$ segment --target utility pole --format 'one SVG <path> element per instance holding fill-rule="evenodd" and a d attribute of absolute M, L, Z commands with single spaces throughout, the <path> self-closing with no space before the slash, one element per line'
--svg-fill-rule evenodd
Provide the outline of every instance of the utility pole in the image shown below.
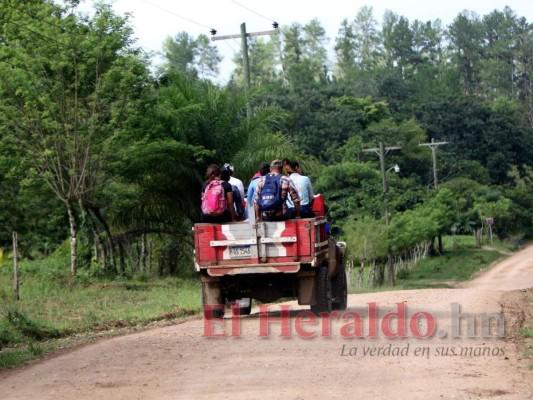
<path fill-rule="evenodd" d="M 432 138 L 430 143 L 419 144 L 419 146 L 423 146 L 431 148 L 432 156 L 433 178 L 433 184 L 435 189 L 439 188 L 438 187 L 438 174 L 437 163 L 436 152 L 438 147 L 444 145 L 448 144 L 448 142 L 435 142 L 434 138 Z M 440 233 L 438 236 L 438 243 L 439 253 L 442 253 L 443 251 L 442 235 Z"/>
<path fill-rule="evenodd" d="M 277 23 L 274 23 L 275 29 L 266 31 L 262 31 L 254 32 L 247 33 L 246 28 L 246 24 L 243 22 L 240 27 L 240 34 L 227 35 L 221 36 L 212 36 L 211 39 L 213 41 L 241 38 L 241 48 L 243 56 L 243 69 L 245 84 L 245 93 L 247 108 L 247 118 L 250 119 L 251 115 L 251 107 L 249 99 L 251 88 L 250 67 L 249 63 L 248 46 L 248 37 L 249 37 L 278 34 L 279 30 L 277 28 Z"/>
<path fill-rule="evenodd" d="M 14 231 L 12 235 L 13 257 L 13 289 L 15 300 L 18 301 L 20 300 L 19 287 L 19 282 L 18 259 L 18 234 Z"/>
<path fill-rule="evenodd" d="M 433 137 L 430 143 L 427 143 L 419 144 L 419 146 L 425 146 L 430 148 L 432 153 L 433 173 L 433 178 L 434 188 L 436 189 L 438 186 L 437 160 L 436 155 L 436 151 L 438 147 L 444 145 L 448 144 L 448 142 L 435 142 Z"/>
<path fill-rule="evenodd" d="M 379 147 L 375 148 L 364 149 L 363 152 L 368 153 L 373 152 L 378 155 L 380 162 L 380 166 L 382 178 L 383 192 L 384 210 L 385 224 L 387 225 L 389 224 L 388 209 L 388 198 L 387 200 L 388 185 L 386 176 L 385 159 L 389 151 L 397 150 L 401 150 L 401 146 L 393 146 L 385 147 L 383 142 L 379 142 Z"/>
<path fill-rule="evenodd" d="M 378 155 L 379 159 L 382 178 L 383 192 L 383 200 L 385 223 L 388 227 L 389 224 L 388 207 L 388 197 L 387 199 L 388 186 L 386 174 L 387 173 L 386 169 L 385 160 L 387 153 L 394 150 L 401 150 L 401 146 L 393 146 L 385 147 L 383 142 L 379 142 L 379 147 L 375 148 L 364 149 L 363 152 L 369 153 L 373 152 Z M 392 262 L 392 258 L 388 250 L 388 256 L 386 268 L 386 272 L 380 275 L 385 275 L 387 282 L 390 286 L 394 286 L 395 284 L 394 267 Z M 381 276 L 380 281 L 382 282 Z"/>

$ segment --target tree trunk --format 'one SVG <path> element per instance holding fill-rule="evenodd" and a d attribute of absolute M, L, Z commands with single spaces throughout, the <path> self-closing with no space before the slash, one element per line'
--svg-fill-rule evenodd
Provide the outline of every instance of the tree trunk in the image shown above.
<path fill-rule="evenodd" d="M 70 230 L 70 245 L 71 249 L 70 262 L 70 267 L 71 275 L 75 277 L 77 270 L 77 266 L 78 262 L 77 255 L 77 225 L 75 217 L 73 208 L 71 203 L 67 202 L 66 205 L 69 220 Z"/>
<path fill-rule="evenodd" d="M 17 232 L 13 232 L 13 286 L 14 296 L 16 301 L 20 301 L 19 286 L 19 282 L 18 259 L 18 236 Z"/>
<path fill-rule="evenodd" d="M 481 229 L 475 229 L 474 231 L 474 235 L 476 243 L 476 247 L 481 247 Z"/>
<path fill-rule="evenodd" d="M 147 248 L 147 237 L 146 233 L 143 233 L 141 237 L 141 246 L 140 263 L 141 271 L 143 274 L 146 270 Z"/>
<path fill-rule="evenodd" d="M 391 255 L 388 255 L 387 260 L 387 262 L 385 268 L 385 278 L 387 285 L 394 287 L 395 285 L 395 277 L 394 264 L 393 259 Z"/>
<path fill-rule="evenodd" d="M 102 226 L 104 230 L 105 234 L 106 240 L 102 240 L 103 246 L 107 245 L 107 249 L 105 257 L 106 261 L 105 263 L 106 267 L 109 265 L 111 269 L 115 269 L 116 272 L 119 273 L 119 268 L 115 261 L 115 242 L 111 233 L 110 228 L 106 221 L 101 214 L 100 209 L 96 207 L 90 207 L 89 210 L 95 218 Z"/>

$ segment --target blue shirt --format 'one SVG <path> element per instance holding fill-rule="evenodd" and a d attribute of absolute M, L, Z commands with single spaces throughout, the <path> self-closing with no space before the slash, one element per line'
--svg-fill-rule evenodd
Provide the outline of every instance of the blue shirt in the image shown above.
<path fill-rule="evenodd" d="M 253 207 L 254 200 L 255 194 L 255 190 L 257 186 L 257 184 L 260 179 L 259 177 L 257 178 L 252 180 L 249 185 L 248 187 L 247 194 L 247 205 Z"/>
<path fill-rule="evenodd" d="M 301 206 L 311 205 L 314 195 L 310 179 L 306 176 L 301 175 L 295 172 L 290 175 L 290 178 L 295 187 L 300 199 Z"/>

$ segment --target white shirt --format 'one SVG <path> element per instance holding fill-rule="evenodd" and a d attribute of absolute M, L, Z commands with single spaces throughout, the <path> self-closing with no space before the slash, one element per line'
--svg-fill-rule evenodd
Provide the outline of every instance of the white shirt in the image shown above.
<path fill-rule="evenodd" d="M 237 187 L 241 195 L 241 199 L 245 199 L 244 189 L 243 182 L 239 179 L 232 176 L 231 176 L 229 180 L 229 183 L 232 185 Z"/>

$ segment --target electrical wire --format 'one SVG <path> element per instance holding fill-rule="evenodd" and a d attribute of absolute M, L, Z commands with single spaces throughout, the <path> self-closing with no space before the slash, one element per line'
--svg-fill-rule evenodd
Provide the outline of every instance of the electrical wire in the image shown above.
<path fill-rule="evenodd" d="M 233 3 L 242 8 L 247 10 L 252 13 L 270 22 L 276 22 L 275 20 L 264 15 L 239 2 L 235 0 L 231 0 Z"/>
<path fill-rule="evenodd" d="M 205 28 L 209 30 L 213 29 L 212 27 L 205 25 L 190 18 L 183 16 L 161 6 L 148 0 L 141 0 L 141 1 L 150 5 L 153 7 L 157 8 L 162 11 L 174 16 L 182 20 L 201 27 Z"/>
<path fill-rule="evenodd" d="M 223 40 L 223 41 L 234 53 L 238 53 L 238 50 L 232 45 L 231 44 L 229 41 Z"/>

